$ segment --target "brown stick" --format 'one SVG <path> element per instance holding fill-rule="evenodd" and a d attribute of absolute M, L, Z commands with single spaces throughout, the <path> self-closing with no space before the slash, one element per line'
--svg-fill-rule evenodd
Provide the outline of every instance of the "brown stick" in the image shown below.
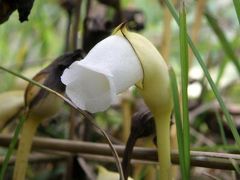
<path fill-rule="evenodd" d="M 164 15 L 163 13 L 164 19 L 163 17 L 164 21 L 163 23 L 164 23 L 163 27 L 164 27 L 162 35 L 161 49 L 161 53 L 163 57 L 167 64 L 168 62 L 169 64 L 169 58 L 171 42 L 172 34 L 171 22 L 172 18 L 171 14 L 166 6 L 165 5 L 163 9 Z"/>
<path fill-rule="evenodd" d="M 107 144 L 100 143 L 96 143 L 76 141 L 65 140 L 61 140 L 50 138 L 34 138 L 33 143 L 33 149 L 43 149 L 69 152 L 79 154 L 100 155 L 105 156 L 112 157 L 112 152 Z M 230 159 L 236 160 L 236 163 L 240 164 L 240 155 L 236 154 L 222 153 L 209 152 L 191 151 L 191 166 L 205 167 L 210 168 L 230 170 L 234 170 L 234 167 L 231 162 Z M 156 149 L 149 148 L 135 147 L 133 153 L 133 159 L 138 160 L 144 160 L 153 162 L 157 162 L 157 153 Z M 0 145 L 6 147 L 10 144 L 12 136 L 6 135 L 0 135 Z M 171 155 L 172 163 L 175 164 L 179 164 L 178 151 L 172 151 Z M 121 145 L 115 145 L 116 150 L 121 158 L 125 147 Z"/>
<path fill-rule="evenodd" d="M 28 159 L 28 160 L 30 163 L 41 162 L 57 161 L 60 161 L 65 160 L 67 156 L 52 155 L 48 155 L 40 153 L 36 153 L 38 154 L 31 154 Z M 16 158 L 17 157 L 12 157 L 9 161 L 8 165 L 9 164 L 10 165 L 14 165 Z M 0 157 L 0 164 L 1 166 L 4 160 L 4 157 Z"/>
<path fill-rule="evenodd" d="M 203 14 L 205 7 L 206 1 L 208 0 L 200 0 L 196 1 L 197 4 L 194 23 L 193 22 L 191 34 L 192 40 L 194 44 L 198 41 L 200 29 L 201 29 L 202 20 Z M 192 65 L 193 57 L 194 57 L 192 52 L 190 48 L 189 49 L 189 67 L 193 66 Z"/>
<path fill-rule="evenodd" d="M 72 140 L 74 139 L 75 130 L 75 126 L 76 118 L 79 112 L 76 110 L 72 108 L 71 108 L 70 112 L 69 123 L 69 139 Z M 66 172 L 64 180 L 65 178 L 65 180 L 72 179 L 73 170 L 73 166 L 74 158 L 73 156 L 70 156 L 67 161 L 66 166 Z"/>
<path fill-rule="evenodd" d="M 76 5 L 76 7 L 74 11 L 74 20 L 73 25 L 72 40 L 72 49 L 77 49 L 78 37 L 78 33 L 80 21 L 80 17 L 81 7 L 82 0 L 77 0 Z"/>

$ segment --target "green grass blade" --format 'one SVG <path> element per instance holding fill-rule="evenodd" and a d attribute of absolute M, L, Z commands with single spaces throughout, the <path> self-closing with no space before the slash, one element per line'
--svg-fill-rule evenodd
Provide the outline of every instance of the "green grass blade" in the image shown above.
<path fill-rule="evenodd" d="M 207 68 L 203 61 L 203 60 L 200 54 L 193 43 L 190 37 L 188 35 L 187 41 L 188 39 L 188 43 L 192 50 L 195 56 L 203 71 L 212 89 L 213 93 L 214 93 L 225 116 L 228 124 L 234 137 L 234 138 L 240 148 L 240 137 L 237 130 L 233 120 L 228 110 L 227 109 L 221 96 L 209 73 Z M 168 1 L 170 0 L 165 0 L 165 2 L 172 15 L 179 26 L 179 19 L 176 11 L 172 4 Z"/>
<path fill-rule="evenodd" d="M 234 7 L 236 12 L 239 23 L 240 26 L 240 1 L 238 0 L 233 0 Z"/>
<path fill-rule="evenodd" d="M 218 24 L 216 19 L 208 12 L 206 11 L 204 14 L 210 26 L 213 30 L 217 36 L 223 48 L 223 50 L 227 56 L 231 59 L 237 69 L 237 70 L 240 76 L 240 63 L 230 43 L 227 39 L 225 35 L 222 30 Z"/>
<path fill-rule="evenodd" d="M 227 145 L 227 141 L 223 126 L 222 120 L 220 115 L 219 112 L 215 112 L 218 125 L 219 125 L 220 134 L 223 142 L 223 145 Z"/>
<path fill-rule="evenodd" d="M 234 137 L 234 138 L 240 148 L 240 137 L 237 130 L 234 122 L 232 118 L 232 117 L 227 109 L 223 100 L 218 90 L 211 77 L 209 72 L 208 72 L 207 68 L 202 59 L 196 48 L 193 44 L 190 38 L 188 38 L 190 47 L 191 47 L 204 73 L 211 87 L 214 94 L 217 99 L 220 106 L 226 118 L 228 124 Z"/>
<path fill-rule="evenodd" d="M 9 159 L 11 158 L 11 154 L 12 155 L 18 140 L 18 137 L 21 130 L 26 119 L 25 117 L 20 117 L 19 123 L 18 124 L 15 130 L 14 135 L 12 139 L 8 149 L 1 168 L 0 175 L 0 180 L 3 180 L 4 179 L 4 175 L 8 165 Z"/>
<path fill-rule="evenodd" d="M 184 147 L 184 143 L 182 125 L 182 121 L 181 116 L 179 99 L 177 83 L 176 76 L 173 69 L 171 68 L 170 67 L 169 74 L 171 82 L 171 87 L 173 98 L 174 109 L 175 119 L 177 128 L 177 137 L 178 143 L 179 157 L 181 173 L 185 180 L 187 177 L 187 172 L 185 166 L 185 162 Z"/>
<path fill-rule="evenodd" d="M 183 125 L 184 153 L 186 173 L 186 179 L 189 179 L 190 171 L 189 172 L 190 166 L 190 135 L 189 122 L 188 101 L 188 90 L 187 92 L 188 86 L 188 73 L 189 69 L 188 64 L 188 52 L 187 35 L 186 20 L 186 16 L 184 0 L 180 1 L 180 9 L 179 14 L 180 20 L 179 18 L 180 24 L 179 29 L 180 29 L 179 33 L 180 45 L 180 53 L 181 69 L 181 73 L 182 101 L 182 115 Z"/>
<path fill-rule="evenodd" d="M 220 65 L 218 73 L 215 84 L 216 84 L 217 87 L 219 87 L 219 84 L 222 77 L 224 73 L 225 68 L 227 64 L 227 62 L 226 57 Z"/>

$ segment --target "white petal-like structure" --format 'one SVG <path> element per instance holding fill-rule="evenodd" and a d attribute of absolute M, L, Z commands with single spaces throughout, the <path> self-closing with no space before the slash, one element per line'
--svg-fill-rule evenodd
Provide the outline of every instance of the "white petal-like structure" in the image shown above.
<path fill-rule="evenodd" d="M 134 84 L 143 78 L 143 71 L 139 60 L 133 49 L 127 40 L 123 37 L 117 35 L 113 35 L 98 43 L 88 54 L 83 60 L 74 62 L 68 69 L 66 69 L 61 77 L 62 82 L 66 85 L 66 93 L 69 98 L 81 109 L 86 110 L 93 113 L 106 110 L 111 104 L 117 94 L 127 89 Z"/>

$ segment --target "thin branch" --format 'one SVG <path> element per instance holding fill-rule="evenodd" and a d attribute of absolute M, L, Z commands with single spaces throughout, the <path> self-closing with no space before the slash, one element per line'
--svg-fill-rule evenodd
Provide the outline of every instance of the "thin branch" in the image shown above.
<path fill-rule="evenodd" d="M 50 138 L 33 138 L 33 149 L 41 149 L 58 151 L 62 151 L 66 152 L 79 154 L 98 155 L 112 157 L 112 152 L 107 144 L 99 143 L 84 142 L 78 141 L 62 140 Z M 210 168 L 230 170 L 234 170 L 234 167 L 229 159 L 235 160 L 237 164 L 240 164 L 240 155 L 236 154 L 220 153 L 211 152 L 191 151 L 191 166 L 194 166 Z M 154 163 L 158 161 L 156 149 L 150 148 L 135 147 L 133 152 L 133 156 L 132 156 L 134 160 L 141 160 L 150 161 Z M 8 146 L 11 140 L 12 136 L 8 135 L 0 135 L 0 145 L 6 147 Z M 179 159 L 177 151 L 172 151 L 171 155 L 171 159 L 173 164 L 179 164 Z M 120 157 L 122 157 L 124 152 L 125 147 L 121 145 L 114 145 L 115 150 L 116 150 Z"/>
<path fill-rule="evenodd" d="M 76 122 L 76 118 L 78 117 L 79 113 L 76 109 L 72 108 L 70 109 L 69 124 L 69 137 L 67 137 L 71 140 L 74 139 L 75 130 Z M 66 170 L 65 179 L 64 177 L 65 180 L 72 179 L 73 170 L 73 166 L 74 158 L 73 156 L 70 156 L 67 161 L 67 165 L 65 166 L 67 166 Z"/>
<path fill-rule="evenodd" d="M 216 180 L 220 180 L 220 178 L 214 176 L 206 172 L 201 173 L 211 179 Z"/>
<path fill-rule="evenodd" d="M 72 42 L 72 49 L 77 49 L 78 37 L 78 33 L 80 21 L 80 17 L 81 9 L 82 0 L 77 0 L 76 3 L 76 7 L 74 11 L 74 18 L 73 27 Z"/>
<path fill-rule="evenodd" d="M 28 161 L 31 163 L 42 162 L 57 161 L 61 161 L 65 160 L 67 156 L 52 155 L 51 153 L 51 155 L 39 153 L 33 153 L 35 154 L 31 154 L 28 158 Z M 8 164 L 10 165 L 14 165 L 16 158 L 15 156 L 10 159 Z M 4 160 L 4 157 L 0 157 L 0 164 L 1 166 Z"/>

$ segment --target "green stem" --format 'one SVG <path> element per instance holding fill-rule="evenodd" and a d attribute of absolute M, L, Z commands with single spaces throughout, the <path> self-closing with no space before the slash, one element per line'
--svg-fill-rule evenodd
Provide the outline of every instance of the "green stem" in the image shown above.
<path fill-rule="evenodd" d="M 158 151 L 158 158 L 160 169 L 160 180 L 171 180 L 172 175 L 171 174 L 171 165 L 170 146 L 170 125 L 169 118 L 163 117 L 155 117 L 156 130 Z"/>
<path fill-rule="evenodd" d="M 4 179 L 4 175 L 8 165 L 9 159 L 10 161 L 11 156 L 14 151 L 14 149 L 17 143 L 19 133 L 22 128 L 25 121 L 26 120 L 25 117 L 20 117 L 19 123 L 18 124 L 14 133 L 14 135 L 10 144 L 6 155 L 4 159 L 0 174 L 0 180 L 3 180 Z"/>
<path fill-rule="evenodd" d="M 185 164 L 186 164 L 185 161 L 186 161 L 184 153 L 184 141 L 183 132 L 182 119 L 181 115 L 179 98 L 177 82 L 175 73 L 173 69 L 171 67 L 169 70 L 169 74 L 171 82 L 171 86 L 173 98 L 175 119 L 177 133 L 178 147 L 179 155 L 179 159 L 181 171 L 182 177 L 183 179 L 187 178 L 187 170 Z"/>
<path fill-rule="evenodd" d="M 188 53 L 187 34 L 186 15 L 185 8 L 185 4 L 184 0 L 180 0 L 179 20 L 179 28 L 180 50 L 181 70 L 181 75 L 182 95 L 182 111 L 183 131 L 183 136 L 184 152 L 184 156 L 185 162 L 184 160 L 185 170 L 186 170 L 185 175 L 187 176 L 186 179 L 189 179 L 190 159 L 190 136 L 189 121 L 188 100 L 188 73 L 189 69 L 188 60 Z"/>
<path fill-rule="evenodd" d="M 233 0 L 234 6 L 237 16 L 239 23 L 240 26 L 240 1 L 238 0 Z"/>
<path fill-rule="evenodd" d="M 15 165 L 14 170 L 13 180 L 24 180 L 25 178 L 28 162 L 28 157 L 31 150 L 32 142 L 32 140 L 35 134 L 36 130 L 38 126 L 41 121 L 41 119 L 38 119 L 32 118 L 30 119 L 26 119 L 28 120 L 24 123 L 22 131 L 21 136 L 19 143 L 16 157 L 16 161 Z"/>

